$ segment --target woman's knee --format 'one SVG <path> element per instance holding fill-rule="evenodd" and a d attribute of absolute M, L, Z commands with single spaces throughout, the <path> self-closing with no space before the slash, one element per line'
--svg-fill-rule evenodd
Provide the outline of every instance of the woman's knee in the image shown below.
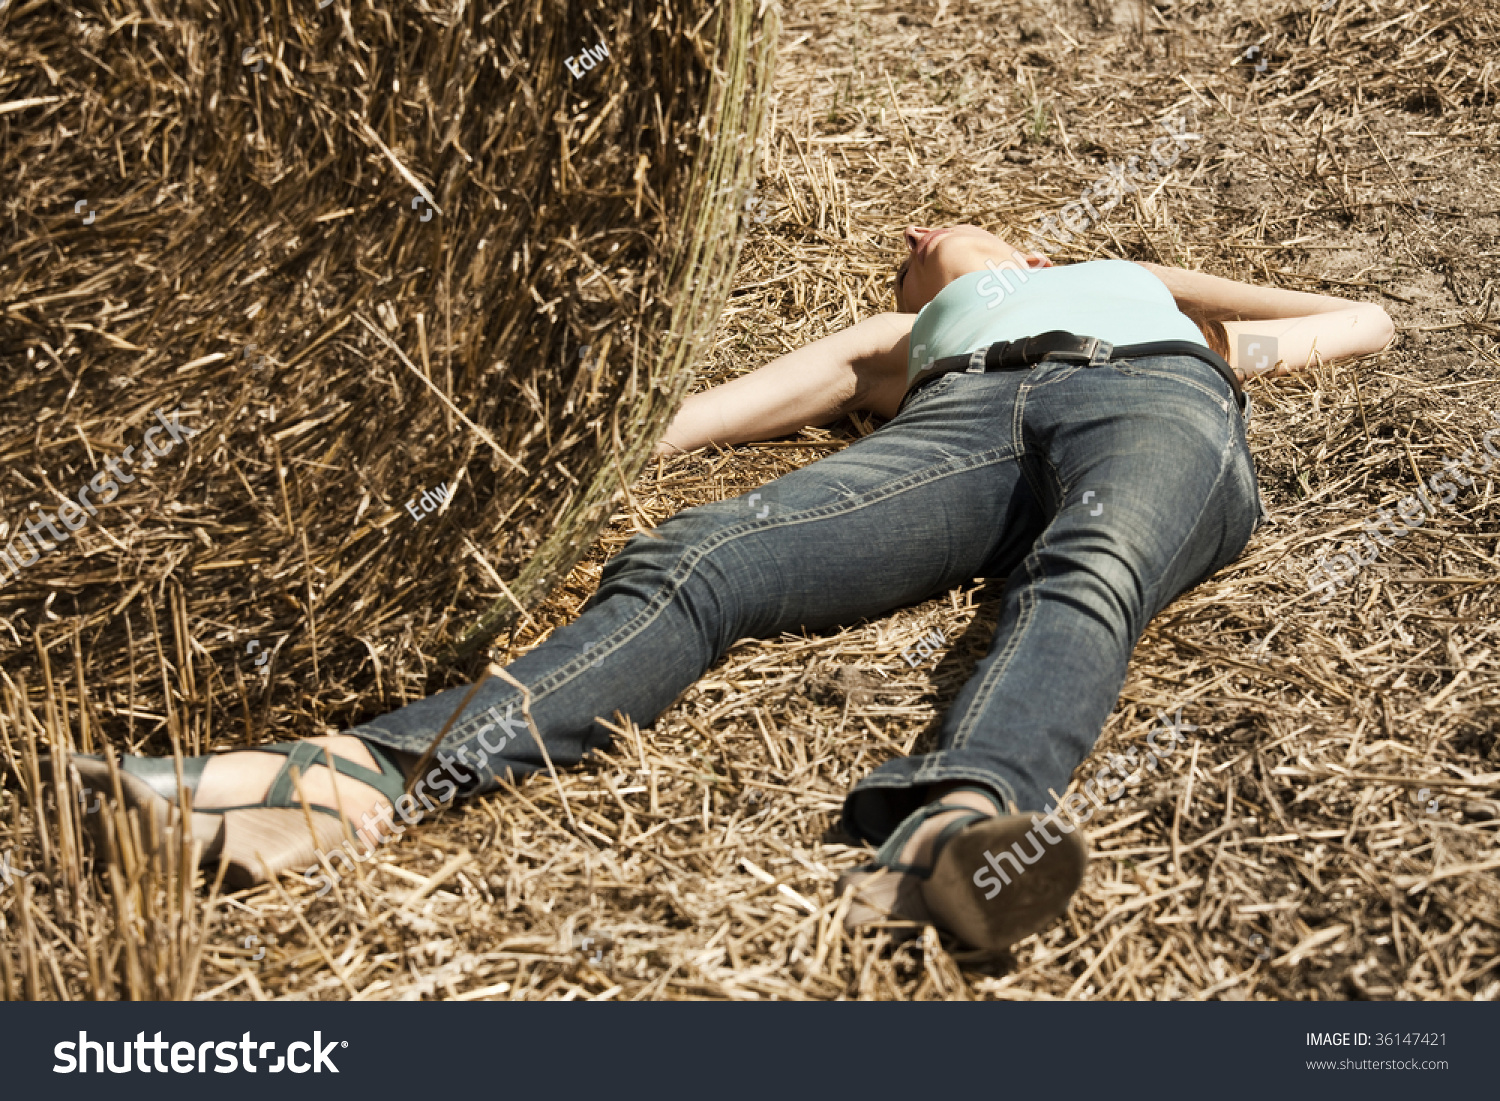
<path fill-rule="evenodd" d="M 713 572 L 716 556 L 713 552 L 725 542 L 719 535 L 736 521 L 717 503 L 684 509 L 653 529 L 633 536 L 617 554 L 607 562 L 602 573 L 600 587 L 592 600 L 599 600 L 624 588 L 634 590 L 636 595 L 648 598 L 667 588 L 679 591 L 690 585 L 695 576 Z"/>

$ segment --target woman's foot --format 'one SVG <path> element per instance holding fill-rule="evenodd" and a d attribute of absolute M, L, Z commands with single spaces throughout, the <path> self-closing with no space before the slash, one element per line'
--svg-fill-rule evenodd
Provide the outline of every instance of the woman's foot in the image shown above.
<path fill-rule="evenodd" d="M 851 883 L 857 887 L 845 918 L 845 925 L 849 930 L 890 921 L 930 923 L 934 920 L 922 896 L 921 881 L 916 875 L 899 873 L 876 863 L 868 863 L 845 872 L 837 882 L 836 890 L 840 895 Z M 993 798 L 972 790 L 953 790 L 958 785 L 947 784 L 930 788 L 927 806 L 935 804 L 952 808 L 922 822 L 895 858 L 899 863 L 919 868 L 931 867 L 936 839 L 961 811 L 975 811 L 988 815 L 995 811 Z M 911 931 L 901 940 L 916 934 Z"/>
<path fill-rule="evenodd" d="M 844 925 L 851 930 L 895 919 L 937 925 L 974 948 L 1001 950 L 1039 930 L 1064 912 L 1087 864 L 1087 849 L 1075 827 L 1061 828 L 1057 819 L 994 813 L 1001 808 L 994 796 L 974 788 L 948 784 L 934 790 L 931 799 L 892 834 L 913 830 L 895 855 L 883 849 L 876 862 L 845 873 L 836 889 L 856 886 Z"/>
<path fill-rule="evenodd" d="M 227 861 L 226 879 L 236 886 L 258 883 L 274 873 L 311 864 L 352 836 L 369 851 L 391 832 L 393 799 L 402 786 L 401 762 L 382 749 L 383 762 L 361 739 L 351 735 L 328 735 L 279 746 L 238 750 L 185 761 L 183 782 L 191 791 L 193 838 L 204 844 L 202 859 Z M 178 793 L 176 771 L 171 759 L 127 758 L 120 762 L 120 780 L 127 803 L 157 818 L 159 836 L 168 837 Z M 85 787 L 104 792 L 113 790 L 104 759 L 77 755 L 72 759 Z M 339 762 L 337 774 L 327 766 L 329 752 Z"/>
<path fill-rule="evenodd" d="M 193 806 L 200 811 L 246 805 L 263 800 L 286 760 L 283 755 L 251 749 L 231 751 L 210 756 L 193 797 Z M 390 801 L 368 784 L 344 774 L 335 775 L 324 763 L 307 770 L 300 778 L 301 791 L 309 804 L 338 808 L 341 804 L 345 816 L 357 825 L 379 807 L 391 805 Z M 381 768 L 366 743 L 354 735 L 327 735 L 304 739 L 308 743 L 324 747 L 336 757 L 375 771 Z"/>

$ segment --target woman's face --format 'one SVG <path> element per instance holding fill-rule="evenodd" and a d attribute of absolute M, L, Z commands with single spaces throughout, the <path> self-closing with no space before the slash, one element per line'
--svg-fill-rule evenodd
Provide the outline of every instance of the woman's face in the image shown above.
<path fill-rule="evenodd" d="M 903 236 L 910 252 L 897 271 L 895 288 L 897 307 L 900 312 L 917 312 L 951 282 L 961 276 L 995 265 L 1012 269 L 1018 264 L 1030 269 L 1051 266 L 1051 261 L 1040 253 L 1025 253 L 993 234 L 971 224 L 943 228 L 908 226 Z"/>

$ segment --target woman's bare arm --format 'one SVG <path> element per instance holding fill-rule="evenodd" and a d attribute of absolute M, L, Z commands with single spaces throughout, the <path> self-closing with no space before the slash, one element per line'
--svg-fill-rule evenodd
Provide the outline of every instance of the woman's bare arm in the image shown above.
<path fill-rule="evenodd" d="M 825 425 L 857 409 L 872 408 L 878 412 L 900 400 L 897 383 L 904 386 L 906 338 L 916 315 L 884 312 L 797 349 L 747 374 L 687 398 L 655 450 L 656 455 L 687 452 L 712 442 L 725 445 L 774 438 L 810 425 Z"/>
<path fill-rule="evenodd" d="M 1372 354 L 1387 346 L 1394 334 L 1394 326 L 1382 307 L 1366 303 L 1355 307 L 1299 317 L 1245 321 L 1223 321 L 1230 352 L 1229 361 L 1242 377 L 1259 374 L 1287 374 L 1310 365 L 1315 353 L 1324 361 Z"/>
<path fill-rule="evenodd" d="M 881 313 L 780 357 L 750 373 L 688 397 L 654 452 L 659 455 L 690 451 L 710 443 L 726 445 L 774 438 L 810 425 L 825 425 L 855 410 L 868 410 L 888 419 L 894 416 L 906 388 L 908 339 L 916 314 Z M 1387 346 L 1395 329 L 1380 306 L 1341 298 L 1248 284 L 1185 269 L 1141 263 L 1168 287 L 1183 312 L 1223 322 L 1228 338 L 1230 363 L 1239 374 L 1286 373 L 1311 361 L 1314 350 L 1325 359 L 1368 354 Z"/>
<path fill-rule="evenodd" d="M 1166 285 L 1184 313 L 1222 322 L 1228 338 L 1230 365 L 1242 376 L 1257 374 L 1287 374 L 1310 363 L 1315 352 L 1325 360 L 1371 354 L 1387 346 L 1395 333 L 1392 321 L 1380 305 L 1342 298 L 1250 284 L 1180 268 L 1139 263 Z"/>
<path fill-rule="evenodd" d="M 1163 282 L 1180 305 L 1209 319 L 1218 320 L 1253 320 L 1297 317 L 1342 310 L 1362 303 L 1338 297 L 1288 290 L 1241 282 L 1183 268 L 1159 265 L 1147 262 L 1136 262 Z"/>

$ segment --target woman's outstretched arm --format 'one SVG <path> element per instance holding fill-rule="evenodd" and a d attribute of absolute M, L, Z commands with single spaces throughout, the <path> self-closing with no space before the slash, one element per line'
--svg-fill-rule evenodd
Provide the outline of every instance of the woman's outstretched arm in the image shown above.
<path fill-rule="evenodd" d="M 1227 337 L 1229 363 L 1242 377 L 1255 374 L 1286 374 L 1310 364 L 1315 352 L 1325 360 L 1372 354 L 1387 346 L 1395 333 L 1392 321 L 1380 305 L 1331 296 L 1307 293 L 1245 283 L 1190 270 L 1147 263 L 1139 263 L 1168 287 L 1184 314 L 1222 323 Z M 1273 341 L 1276 354 L 1266 355 Z"/>
<path fill-rule="evenodd" d="M 904 386 L 907 337 L 916 315 L 884 312 L 779 357 L 752 372 L 688 397 L 656 448 L 655 455 L 686 452 L 710 443 L 725 445 L 768 439 L 795 432 L 804 426 L 828 424 L 854 410 L 870 408 L 878 412 L 900 398 L 898 383 Z"/>

